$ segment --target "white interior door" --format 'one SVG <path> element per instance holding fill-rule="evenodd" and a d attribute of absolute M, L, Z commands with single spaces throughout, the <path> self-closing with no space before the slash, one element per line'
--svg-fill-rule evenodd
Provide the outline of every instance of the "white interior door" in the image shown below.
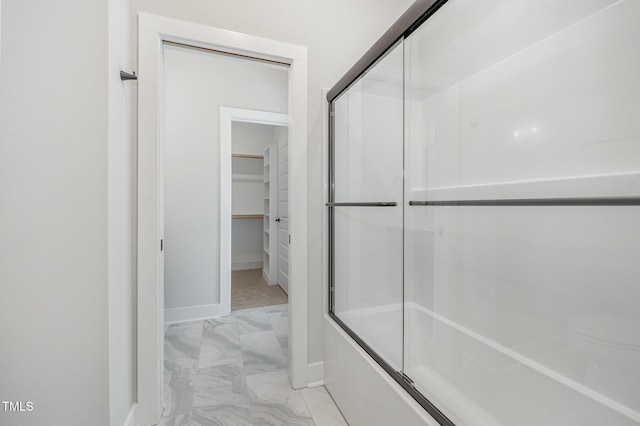
<path fill-rule="evenodd" d="M 264 221 L 265 231 L 263 243 L 264 247 L 263 266 L 263 278 L 268 285 L 275 285 L 277 282 L 277 277 L 278 261 L 277 257 L 278 249 L 278 214 L 279 210 L 278 203 L 278 181 L 279 177 L 278 168 L 278 145 L 272 144 L 265 149 L 264 160 L 264 178 L 265 188 L 264 211 Z"/>
<path fill-rule="evenodd" d="M 288 147 L 288 127 L 278 127 L 276 130 L 276 140 L 278 144 L 279 152 L 278 159 L 279 163 L 278 190 L 278 243 L 277 282 L 284 291 L 288 294 L 289 260 L 289 187 L 288 182 L 289 178 Z"/>

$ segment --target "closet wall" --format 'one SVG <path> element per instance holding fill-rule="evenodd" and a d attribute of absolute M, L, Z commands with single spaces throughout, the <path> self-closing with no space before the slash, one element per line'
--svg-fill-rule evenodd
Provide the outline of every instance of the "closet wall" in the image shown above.
<path fill-rule="evenodd" d="M 250 215 L 263 215 L 263 159 L 234 157 L 232 161 L 232 215 L 236 216 L 232 221 L 232 270 L 259 269 L 263 267 L 263 225 L 262 218 L 241 218 L 237 216 Z M 278 127 L 259 124 L 236 122 L 232 123 L 232 153 L 237 154 L 243 154 L 263 156 L 265 148 L 269 145 L 275 143 L 275 135 L 274 130 Z"/>

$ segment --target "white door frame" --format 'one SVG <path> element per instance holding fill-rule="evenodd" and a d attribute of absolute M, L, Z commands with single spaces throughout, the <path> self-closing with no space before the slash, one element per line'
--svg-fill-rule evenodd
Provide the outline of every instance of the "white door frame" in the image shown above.
<path fill-rule="evenodd" d="M 144 426 L 158 424 L 162 408 L 164 311 L 161 278 L 162 261 L 159 242 L 163 235 L 162 210 L 160 205 L 162 184 L 161 154 L 163 41 L 170 41 L 289 63 L 288 87 L 290 179 L 290 232 L 291 236 L 289 309 L 290 313 L 290 332 L 294 342 L 290 347 L 289 378 L 294 389 L 307 386 L 307 141 L 307 48 L 296 45 L 155 15 L 139 13 L 138 20 L 138 202 L 138 299 L 137 360 L 138 422 Z"/>
<path fill-rule="evenodd" d="M 221 312 L 223 316 L 230 312 L 231 300 L 231 239 L 232 213 L 231 209 L 232 197 L 232 122 L 240 122 L 262 124 L 274 126 L 289 126 L 289 114 L 227 107 L 220 107 L 220 142 L 221 146 L 220 167 L 221 198 L 220 231 L 220 290 Z M 290 334 L 293 342 L 297 336 Z"/>

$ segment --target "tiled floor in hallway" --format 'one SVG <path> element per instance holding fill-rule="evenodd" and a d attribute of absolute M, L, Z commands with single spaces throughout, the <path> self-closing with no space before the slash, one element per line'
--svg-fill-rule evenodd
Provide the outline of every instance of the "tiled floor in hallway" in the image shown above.
<path fill-rule="evenodd" d="M 288 332 L 288 308 L 286 304 L 266 307 L 234 311 L 230 316 L 210 320 L 176 324 L 168 327 L 165 334 L 165 414 L 160 426 L 202 426 L 219 425 L 232 426 L 255 425 L 313 425 L 320 426 L 347 425 L 324 387 L 296 390 L 290 387 L 287 374 Z"/>

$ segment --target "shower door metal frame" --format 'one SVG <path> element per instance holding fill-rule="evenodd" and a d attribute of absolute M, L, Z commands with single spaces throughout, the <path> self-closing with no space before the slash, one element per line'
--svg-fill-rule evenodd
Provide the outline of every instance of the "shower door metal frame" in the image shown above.
<path fill-rule="evenodd" d="M 335 215 L 334 208 L 365 207 L 397 207 L 398 203 L 394 201 L 372 202 L 356 202 L 352 203 L 335 201 L 335 171 L 334 167 L 335 159 L 335 119 L 334 102 L 351 87 L 394 48 L 438 10 L 447 0 L 417 0 L 393 25 L 338 82 L 327 94 L 327 99 L 329 103 L 328 186 L 328 199 L 326 205 L 328 209 L 328 309 L 328 315 L 411 396 L 442 426 L 456 426 L 440 410 L 415 388 L 414 383 L 402 370 L 396 370 L 356 333 L 334 313 L 335 301 L 335 239 L 334 235 Z M 404 309 L 403 312 L 403 328 L 402 332 L 404 340 Z"/>
<path fill-rule="evenodd" d="M 453 422 L 444 415 L 440 410 L 415 388 L 413 381 L 400 370 L 395 369 L 334 313 L 335 303 L 335 270 L 334 259 L 335 251 L 334 222 L 335 218 L 334 209 L 338 207 L 395 207 L 398 203 L 392 202 L 335 203 L 334 163 L 335 159 L 335 119 L 334 102 L 348 90 L 392 49 L 401 41 L 405 39 L 433 15 L 447 0 L 417 0 L 392 26 L 355 64 L 336 84 L 327 94 L 329 105 L 328 183 L 329 187 L 327 204 L 328 212 L 328 315 L 335 322 L 439 423 L 448 426 L 454 426 Z M 470 206 L 516 207 L 529 206 L 640 206 L 640 197 L 570 197 L 565 198 L 506 199 L 480 200 L 417 200 L 403 201 L 401 207 L 455 206 L 459 207 Z M 404 338 L 404 311 L 403 313 L 403 340 Z M 403 344 L 403 366 L 404 370 L 404 342 Z"/>

